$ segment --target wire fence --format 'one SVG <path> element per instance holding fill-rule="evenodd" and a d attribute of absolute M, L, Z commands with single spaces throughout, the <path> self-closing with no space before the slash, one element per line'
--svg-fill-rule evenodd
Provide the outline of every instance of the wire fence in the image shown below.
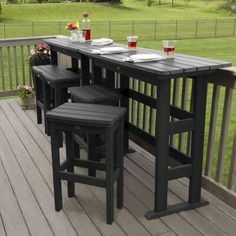
<path fill-rule="evenodd" d="M 127 35 L 138 35 L 140 39 L 147 40 L 157 40 L 166 38 L 171 39 L 189 39 L 217 37 L 221 37 L 234 36 L 236 33 L 236 19 L 215 19 L 211 20 L 177 20 L 161 21 L 157 20 L 149 21 L 95 21 L 91 23 L 92 36 L 93 38 L 106 37 L 112 38 L 115 40 L 124 40 Z M 4 39 L 9 38 L 28 37 L 50 35 L 70 35 L 65 29 L 65 25 L 69 22 L 61 21 L 56 22 L 39 22 L 17 23 L 0 23 L 0 38 Z"/>

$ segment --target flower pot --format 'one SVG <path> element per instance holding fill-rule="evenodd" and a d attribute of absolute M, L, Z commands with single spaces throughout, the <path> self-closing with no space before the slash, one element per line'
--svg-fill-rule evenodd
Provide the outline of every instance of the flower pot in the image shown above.
<path fill-rule="evenodd" d="M 21 98 L 21 106 L 23 110 L 34 109 L 35 107 L 35 96 L 30 96 L 26 98 Z"/>

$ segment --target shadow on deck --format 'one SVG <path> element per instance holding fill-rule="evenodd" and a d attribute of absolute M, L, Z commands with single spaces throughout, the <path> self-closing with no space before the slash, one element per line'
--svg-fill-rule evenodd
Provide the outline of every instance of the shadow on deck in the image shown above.
<path fill-rule="evenodd" d="M 66 184 L 63 184 L 63 211 L 59 212 L 54 211 L 54 206 L 51 161 L 50 139 L 44 133 L 44 126 L 36 124 L 36 113 L 32 110 L 23 111 L 16 100 L 1 100 L 0 105 L 0 229 L 0 235 L 44 235 L 84 235 L 88 236 L 99 235 L 161 235 L 165 236 L 180 235 L 221 235 L 235 235 L 236 229 L 236 211 L 205 190 L 202 190 L 203 196 L 209 201 L 211 205 L 149 221 L 144 218 L 145 211 L 153 208 L 154 170 L 154 158 L 149 154 L 133 143 L 130 144 L 137 152 L 127 155 L 125 159 L 125 207 L 121 210 L 115 209 L 115 220 L 111 227 L 105 223 L 105 193 L 104 189 L 76 183 L 76 199 L 67 199 Z M 188 180 L 184 179 L 169 181 L 169 189 L 168 200 L 170 204 L 186 200 Z M 64 150 L 61 150 L 64 155 Z"/>

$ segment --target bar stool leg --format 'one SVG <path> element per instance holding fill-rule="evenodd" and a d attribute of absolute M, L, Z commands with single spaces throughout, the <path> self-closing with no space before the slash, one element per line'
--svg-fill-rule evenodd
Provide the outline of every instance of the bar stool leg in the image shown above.
<path fill-rule="evenodd" d="M 52 123 L 50 128 L 51 136 L 51 144 L 52 158 L 53 176 L 54 194 L 55 209 L 56 211 L 60 211 L 62 208 L 62 197 L 61 180 L 59 176 L 58 177 L 58 172 L 60 168 L 60 163 L 59 144 L 58 139 L 59 131 L 55 128 L 54 128 Z"/>
<path fill-rule="evenodd" d="M 44 110 L 44 114 L 45 120 L 44 118 L 45 126 L 45 133 L 48 135 L 50 135 L 50 130 L 49 126 L 47 122 L 46 115 L 47 111 L 51 110 L 50 109 L 50 97 L 51 93 L 49 85 L 46 83 L 44 79 L 42 79 L 42 84 L 43 96 Z"/>
<path fill-rule="evenodd" d="M 42 93 L 42 82 L 41 78 L 37 77 L 39 76 L 33 75 L 34 77 L 35 84 L 36 100 L 37 101 L 42 101 L 42 97 L 41 99 Z M 40 106 L 39 108 L 39 106 L 36 101 L 37 119 L 37 124 L 41 124 L 42 122 L 42 111 Z"/>
<path fill-rule="evenodd" d="M 114 219 L 114 208 L 113 189 L 113 146 L 113 142 L 114 144 L 113 137 L 113 133 L 111 129 L 107 129 L 106 134 L 106 210 L 107 224 L 112 224 L 112 223 Z"/>
<path fill-rule="evenodd" d="M 124 176 L 123 172 L 124 154 L 124 138 L 123 140 L 124 134 L 124 122 L 123 118 L 120 122 L 120 126 L 118 128 L 118 140 L 117 145 L 118 143 L 117 164 L 117 168 L 121 169 L 120 170 L 120 174 L 117 180 L 117 208 L 120 209 L 123 207 L 124 191 Z"/>
<path fill-rule="evenodd" d="M 96 155 L 96 146 L 95 142 L 96 136 L 95 134 L 89 134 L 87 135 L 88 139 L 88 160 L 90 160 L 95 161 Z M 96 174 L 96 169 L 92 168 L 89 168 L 88 171 L 88 175 L 90 176 L 94 176 L 95 178 Z"/>
<path fill-rule="evenodd" d="M 60 97 L 62 96 L 61 92 L 61 88 L 59 87 L 55 88 L 54 89 L 54 95 L 55 101 L 53 102 L 55 102 L 54 106 L 57 107 L 60 105 L 61 105 L 62 98 Z M 64 146 L 63 145 L 63 140 L 62 133 L 60 133 L 59 136 L 60 147 Z"/>
<path fill-rule="evenodd" d="M 65 132 L 66 140 L 66 157 L 68 162 L 69 160 L 69 165 L 67 169 L 67 172 L 74 173 L 74 167 L 73 163 L 74 155 L 74 142 L 73 135 L 71 131 L 67 131 Z M 68 189 L 68 197 L 71 198 L 75 196 L 75 183 L 72 181 L 68 181 L 68 185 L 67 183 Z"/>

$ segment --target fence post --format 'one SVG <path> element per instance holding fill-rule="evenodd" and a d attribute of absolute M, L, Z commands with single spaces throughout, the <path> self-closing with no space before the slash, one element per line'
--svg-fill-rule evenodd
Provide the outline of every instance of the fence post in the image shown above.
<path fill-rule="evenodd" d="M 61 21 L 59 21 L 58 24 L 59 30 L 59 34 L 61 34 Z"/>
<path fill-rule="evenodd" d="M 216 18 L 215 23 L 215 38 L 217 35 L 217 28 L 218 20 Z"/>
<path fill-rule="evenodd" d="M 111 38 L 111 21 L 109 21 L 109 38 Z"/>
<path fill-rule="evenodd" d="M 156 36 L 157 30 L 156 25 L 157 27 L 156 23 L 157 23 L 155 19 L 154 24 L 154 40 L 158 39 L 157 38 Z"/>
<path fill-rule="evenodd" d="M 198 20 L 196 20 L 196 24 L 195 33 L 195 38 L 197 38 L 198 34 Z"/>
<path fill-rule="evenodd" d="M 235 37 L 235 33 L 236 29 L 235 31 L 236 23 L 236 19 L 234 19 L 234 25 L 233 34 Z"/>
<path fill-rule="evenodd" d="M 4 28 L 4 36 L 6 40 L 6 29 L 5 22 L 3 26 Z"/>
<path fill-rule="evenodd" d="M 132 21 L 132 35 L 134 35 L 134 21 Z"/>
<path fill-rule="evenodd" d="M 34 22 L 32 22 L 32 36 L 36 35 L 34 33 Z"/>
<path fill-rule="evenodd" d="M 175 35 L 175 39 L 177 39 L 177 35 L 178 27 L 178 20 L 176 20 L 176 24 Z"/>

